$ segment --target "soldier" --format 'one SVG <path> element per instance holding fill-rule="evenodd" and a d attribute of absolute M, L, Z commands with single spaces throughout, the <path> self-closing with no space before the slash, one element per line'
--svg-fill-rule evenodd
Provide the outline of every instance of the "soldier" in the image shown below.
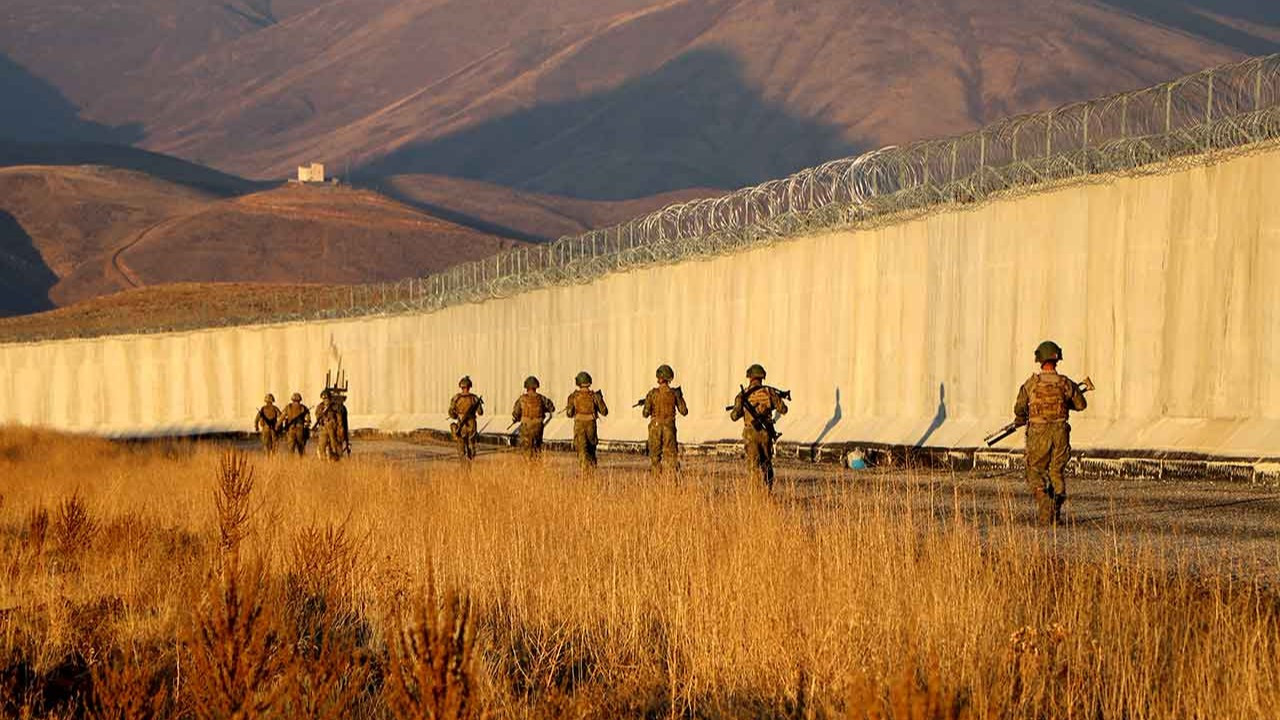
<path fill-rule="evenodd" d="M 339 460 L 343 454 L 349 454 L 350 450 L 348 418 L 344 396 L 327 389 L 322 392 L 322 402 L 317 407 L 315 424 L 311 430 L 321 432 L 318 449 L 320 458 L 335 461 Z"/>
<path fill-rule="evenodd" d="M 607 416 L 609 412 L 602 393 L 591 389 L 593 380 L 589 373 L 584 371 L 577 374 L 574 381 L 578 389 L 568 396 L 565 412 L 566 416 L 574 419 L 574 446 L 578 453 L 579 460 L 584 470 L 594 469 L 598 464 L 596 450 L 598 443 L 597 418 L 603 416 Z"/>
<path fill-rule="evenodd" d="M 286 440 L 289 451 L 301 456 L 305 454 L 305 447 L 309 439 L 310 425 L 310 409 L 302 403 L 302 395 L 296 392 L 291 395 L 291 402 L 283 409 L 281 427 L 281 434 Z"/>
<path fill-rule="evenodd" d="M 1027 481 L 1038 505 L 1038 519 L 1041 524 L 1055 524 L 1061 522 L 1061 508 L 1066 498 L 1063 474 L 1070 455 L 1070 429 L 1068 418 L 1070 411 L 1083 411 L 1088 405 L 1079 384 L 1056 372 L 1057 364 L 1062 358 L 1062 349 L 1053 341 L 1044 341 L 1035 349 L 1035 359 L 1041 371 L 1032 375 L 1020 389 L 1014 407 L 1016 425 L 1027 425 L 1026 448 Z"/>
<path fill-rule="evenodd" d="M 315 420 L 314 424 L 310 430 L 311 434 L 317 434 L 318 442 L 316 447 L 317 455 L 320 459 L 330 459 L 323 429 L 325 421 L 328 416 L 328 410 L 330 405 L 331 391 L 327 388 L 320 393 L 320 400 L 315 407 Z"/>
<path fill-rule="evenodd" d="M 518 398 L 513 408 L 513 424 L 519 422 L 520 445 L 527 457 L 532 459 L 538 456 L 542 450 L 544 425 L 555 412 L 554 403 L 548 398 L 536 392 L 541 385 L 536 377 L 530 376 L 524 382 L 525 393 Z"/>
<path fill-rule="evenodd" d="M 763 479 L 768 490 L 772 490 L 774 483 L 773 457 L 776 434 L 773 424 L 774 413 L 786 414 L 788 409 L 781 392 L 762 383 L 768 374 L 760 364 L 753 364 L 747 370 L 748 385 L 737 396 L 730 410 L 731 420 L 744 420 L 743 439 L 746 459 L 753 478 Z"/>
<path fill-rule="evenodd" d="M 273 454 L 276 448 L 277 433 L 279 429 L 280 411 L 274 404 L 274 398 L 273 394 L 267 394 L 264 399 L 265 405 L 259 409 L 255 418 L 255 430 L 259 435 L 265 451 Z"/>
<path fill-rule="evenodd" d="M 643 416 L 650 419 L 648 434 L 648 449 L 652 471 L 656 474 L 662 469 L 673 476 L 678 469 L 678 444 L 676 424 L 677 411 L 681 416 L 688 416 L 688 410 L 681 388 L 671 388 L 670 384 L 674 378 L 674 370 L 668 365 L 664 364 L 657 368 L 656 375 L 658 385 L 649 391 L 643 401 Z"/>
<path fill-rule="evenodd" d="M 472 382 L 469 376 L 463 376 L 459 382 L 460 392 L 453 396 L 447 415 L 451 420 L 450 431 L 458 446 L 460 457 L 467 461 L 474 459 L 476 454 L 477 426 L 477 417 L 484 414 L 483 399 L 471 393 Z"/>

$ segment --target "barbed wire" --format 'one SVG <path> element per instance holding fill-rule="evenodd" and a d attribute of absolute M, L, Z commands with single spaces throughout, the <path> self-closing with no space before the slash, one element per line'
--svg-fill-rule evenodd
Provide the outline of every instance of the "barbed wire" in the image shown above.
<path fill-rule="evenodd" d="M 1210 68 L 1163 84 L 1003 120 L 964 135 L 885 148 L 831 162 L 721 196 L 674 204 L 618 225 L 561 238 L 549 244 L 517 248 L 424 277 L 394 282 L 309 291 L 306 307 L 299 307 L 297 291 L 282 291 L 279 303 L 265 302 L 260 312 L 242 313 L 219 322 L 200 317 L 185 325 L 130 329 L 145 332 L 432 311 L 458 304 L 506 297 L 550 286 L 587 282 L 607 274 L 640 267 L 732 253 L 818 230 L 867 224 L 933 208 L 979 202 L 996 194 L 1105 173 L 1125 172 L 1181 158 L 1245 146 L 1280 137 L 1280 54 Z"/>

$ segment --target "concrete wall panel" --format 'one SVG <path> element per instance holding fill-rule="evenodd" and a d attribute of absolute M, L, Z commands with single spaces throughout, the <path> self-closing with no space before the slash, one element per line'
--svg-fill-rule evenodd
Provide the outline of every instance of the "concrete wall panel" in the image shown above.
<path fill-rule="evenodd" d="M 355 425 L 393 430 L 448 427 L 443 413 L 459 376 L 469 373 L 488 402 L 483 428 L 501 431 L 525 375 L 539 375 L 545 392 L 562 406 L 578 369 L 592 372 L 614 410 L 601 427 L 605 439 L 640 440 L 646 424 L 630 406 L 650 387 L 657 364 L 672 363 L 692 407 L 681 438 L 693 442 L 732 439 L 741 432 L 723 413 L 750 362 L 766 364 L 772 382 L 795 391 L 794 411 L 781 425 L 787 440 L 971 446 L 1009 418 L 1016 388 L 1034 369 L 1030 354 L 1040 340 L 1053 337 L 1066 347 L 1064 370 L 1077 379 L 1091 374 L 1098 386 L 1089 410 L 1074 422 L 1081 447 L 1184 451 L 1248 457 L 1280 453 L 1280 381 L 1270 369 L 1280 342 L 1280 204 L 1269 199 L 1280 184 L 1280 152 L 1267 152 L 1165 174 L 1078 185 L 868 230 L 822 233 L 731 256 L 645 269 L 426 314 L 0 346 L 0 420 L 104 434 L 132 435 L 248 429 L 264 391 L 284 402 L 295 389 L 314 405 L 326 370 L 341 362 L 351 381 L 351 413 Z M 569 421 L 557 419 L 548 430 L 553 437 L 567 437 Z"/>

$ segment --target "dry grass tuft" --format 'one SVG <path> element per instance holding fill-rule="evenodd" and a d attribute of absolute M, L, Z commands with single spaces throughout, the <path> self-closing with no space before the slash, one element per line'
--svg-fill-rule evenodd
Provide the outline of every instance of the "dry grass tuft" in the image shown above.
<path fill-rule="evenodd" d="M 397 720 L 467 720 L 481 717 L 480 704 L 476 696 L 475 632 L 470 600 L 457 592 L 437 593 L 433 577 L 429 575 L 425 593 L 413 601 L 404 618 L 388 662 L 388 675 L 384 688 L 385 702 Z"/>

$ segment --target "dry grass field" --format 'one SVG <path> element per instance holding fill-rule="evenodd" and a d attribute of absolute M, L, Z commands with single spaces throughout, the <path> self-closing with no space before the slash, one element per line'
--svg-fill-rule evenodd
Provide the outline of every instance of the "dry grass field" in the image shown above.
<path fill-rule="evenodd" d="M 1243 718 L 1280 716 L 1280 603 L 1272 587 L 1230 565 L 1189 570 L 1184 556 L 1158 539 L 1075 558 L 1049 530 L 1031 535 L 1020 520 L 971 523 L 958 496 L 940 495 L 923 506 L 910 485 L 885 481 L 870 492 L 835 494 L 804 503 L 764 494 L 725 470 L 698 470 L 671 484 L 638 472 L 608 471 L 587 479 L 501 457 L 477 465 L 469 474 L 444 461 L 416 469 L 362 455 L 337 466 L 183 443 L 135 446 L 0 428 L 0 714 L 27 717 L 285 717 L 474 718 L 482 717 Z"/>

